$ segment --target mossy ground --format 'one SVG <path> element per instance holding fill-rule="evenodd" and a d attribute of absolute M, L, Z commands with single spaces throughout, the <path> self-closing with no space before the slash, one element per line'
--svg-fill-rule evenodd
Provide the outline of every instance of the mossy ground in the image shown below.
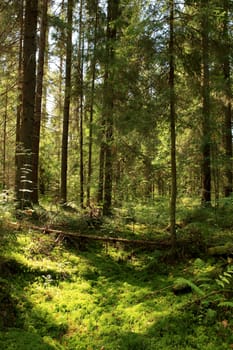
<path fill-rule="evenodd" d="M 1 250 L 0 304 L 2 309 L 1 316 L 4 320 L 0 323 L 0 349 L 9 350 L 102 350 L 139 350 L 172 349 L 187 350 L 191 349 L 210 350 L 224 350 L 233 348 L 233 321 L 231 315 L 232 308 L 217 308 L 221 300 L 216 301 L 212 286 L 226 261 L 218 261 L 204 257 L 167 263 L 162 253 L 155 250 L 148 252 L 142 250 L 109 245 L 91 244 L 80 250 L 71 246 L 66 241 L 56 242 L 53 236 L 27 231 L 5 234 L 6 242 Z M 173 287 L 179 279 L 200 283 L 198 287 L 182 294 L 174 293 Z M 198 295 L 198 288 L 204 290 L 204 295 Z"/>

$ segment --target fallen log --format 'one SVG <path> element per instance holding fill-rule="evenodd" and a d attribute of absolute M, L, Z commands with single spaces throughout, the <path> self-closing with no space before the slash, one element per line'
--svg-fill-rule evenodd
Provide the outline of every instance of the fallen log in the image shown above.
<path fill-rule="evenodd" d="M 61 236 L 66 237 L 70 237 L 73 239 L 87 240 L 100 241 L 107 243 L 116 243 L 129 244 L 141 246 L 154 246 L 161 249 L 169 248 L 172 244 L 167 240 L 160 241 L 158 240 L 152 240 L 132 239 L 128 239 L 120 237 L 98 236 L 97 235 L 83 234 L 82 233 L 58 230 L 45 227 L 43 227 L 32 225 L 33 226 L 29 226 L 29 229 L 42 232 L 46 234 L 54 234 L 61 237 Z"/>
<path fill-rule="evenodd" d="M 70 239 L 70 240 L 75 246 L 75 241 L 84 241 L 97 241 L 112 244 L 120 243 L 118 244 L 137 246 L 141 247 L 145 247 L 164 250 L 171 249 L 172 245 L 170 237 L 159 239 L 150 240 L 144 239 L 129 239 L 120 237 L 102 236 L 95 235 L 89 234 L 84 234 L 79 232 L 75 232 L 59 230 L 46 227 L 37 226 L 33 225 L 24 224 L 19 225 L 18 229 L 23 228 L 30 229 L 35 231 L 39 231 L 46 234 L 53 234 L 57 236 L 56 241 L 62 241 L 65 237 Z M 206 254 L 211 256 L 232 255 L 233 253 L 233 244 L 228 243 L 228 244 L 221 246 L 210 246 L 206 245 L 205 247 L 200 246 L 198 249 Z M 185 239 L 177 240 L 177 248 L 182 250 L 185 255 L 190 255 L 197 254 L 193 250 L 193 240 Z"/>
<path fill-rule="evenodd" d="M 217 246 L 216 246 L 208 248 L 208 252 L 207 250 L 208 255 L 215 256 L 220 256 L 233 255 L 233 244 L 231 243 L 226 243 L 228 244 Z"/>

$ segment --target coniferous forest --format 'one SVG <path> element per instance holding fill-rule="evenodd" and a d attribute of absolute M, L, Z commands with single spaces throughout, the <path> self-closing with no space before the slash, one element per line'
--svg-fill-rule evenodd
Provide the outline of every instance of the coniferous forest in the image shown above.
<path fill-rule="evenodd" d="M 0 271 L 0 348 L 7 350 L 160 350 L 179 349 L 221 350 L 233 348 L 233 153 L 232 140 L 233 2 L 228 0 L 2 0 L 0 4 Z"/>

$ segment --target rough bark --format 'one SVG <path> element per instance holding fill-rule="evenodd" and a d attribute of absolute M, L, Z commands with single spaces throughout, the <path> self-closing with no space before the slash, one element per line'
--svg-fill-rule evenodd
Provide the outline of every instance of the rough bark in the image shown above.
<path fill-rule="evenodd" d="M 226 159 L 225 164 L 225 172 L 226 182 L 224 190 L 226 198 L 230 196 L 232 192 L 233 183 L 232 164 L 232 158 L 233 154 L 232 147 L 232 103 L 231 74 L 230 55 L 229 20 L 229 0 L 224 0 L 223 3 L 224 9 L 223 32 L 224 47 L 223 54 L 223 64 L 224 86 L 225 104 L 224 108 L 225 118 L 225 134 L 224 132 L 225 155 Z"/>
<path fill-rule="evenodd" d="M 105 134 L 104 130 L 105 126 L 105 122 L 103 119 L 103 115 L 102 117 L 101 132 L 102 138 L 100 146 L 99 157 L 99 170 L 98 185 L 97 202 L 98 206 L 102 206 L 103 202 L 104 180 L 104 176 L 105 160 L 105 144 L 104 140 Z"/>
<path fill-rule="evenodd" d="M 62 142 L 61 161 L 61 182 L 60 195 L 61 203 L 64 204 L 67 202 L 67 179 L 68 157 L 68 141 L 69 125 L 70 109 L 71 87 L 71 75 L 72 53 L 72 33 L 73 11 L 73 0 L 68 0 L 67 19 L 67 28 L 66 51 L 66 58 L 65 81 L 65 95 L 64 99 L 63 122 Z"/>
<path fill-rule="evenodd" d="M 20 168 L 20 181 L 19 198 L 22 206 L 26 206 L 31 205 L 33 188 L 32 177 L 32 163 L 33 141 L 34 119 L 35 96 L 36 78 L 36 42 L 37 26 L 38 4 L 38 0 L 26 0 L 25 11 L 24 32 L 23 39 L 24 43 L 23 48 L 23 73 L 22 104 L 22 119 L 20 131 L 20 143 L 22 151 L 19 158 L 20 160 L 18 165 Z"/>
<path fill-rule="evenodd" d="M 37 75 L 36 88 L 35 111 L 35 117 L 33 137 L 33 170 L 32 175 L 33 187 L 32 200 L 34 204 L 38 204 L 39 200 L 39 188 L 38 181 L 39 159 L 39 153 L 40 131 L 41 126 L 42 104 L 43 81 L 44 71 L 45 51 L 46 47 L 47 27 L 47 18 L 48 4 L 48 0 L 43 0 L 42 4 L 41 19 L 40 31 L 39 52 L 38 64 Z"/>
<path fill-rule="evenodd" d="M 80 205 L 82 209 L 84 206 L 84 151 L 83 147 L 84 141 L 83 124 L 84 116 L 84 93 L 83 88 L 84 90 L 83 77 L 83 72 L 84 50 L 84 42 L 83 19 L 83 2 L 82 0 L 80 1 L 79 20 L 79 31 L 78 54 L 78 80 L 79 102 L 79 109 L 78 107 L 79 113 L 79 143 L 80 165 L 79 169 L 80 183 Z"/>
<path fill-rule="evenodd" d="M 5 102 L 3 120 L 3 137 L 2 148 L 3 152 L 2 157 L 2 173 L 3 171 L 2 178 L 2 188 L 3 190 L 6 189 L 7 185 L 6 176 L 6 160 L 7 156 L 6 155 L 7 149 L 6 145 L 7 137 L 7 130 L 8 112 L 8 87 L 6 87 L 5 98 Z"/>
<path fill-rule="evenodd" d="M 170 29 L 170 33 L 169 50 L 170 60 L 169 64 L 170 68 L 169 76 L 170 98 L 170 138 L 171 144 L 170 148 L 171 156 L 171 189 L 170 210 L 170 231 L 173 244 L 173 247 L 175 247 L 176 241 L 176 205 L 177 187 L 176 164 L 176 126 L 175 121 L 176 117 L 175 108 L 175 73 L 174 50 L 174 4 L 173 0 L 170 0 L 170 18 L 169 22 Z"/>
<path fill-rule="evenodd" d="M 202 141 L 202 158 L 203 156 L 202 165 L 202 204 L 205 206 L 209 206 L 211 203 L 211 141 L 210 108 L 210 102 L 209 61 L 209 17 L 208 13 L 209 11 L 208 6 L 209 0 L 201 0 L 201 23 L 202 39 L 201 37 L 202 45 L 202 70 L 201 68 L 202 76 L 201 78 L 202 82 Z"/>
<path fill-rule="evenodd" d="M 23 76 L 22 78 L 23 60 L 23 39 L 24 17 L 24 0 L 21 0 L 20 3 L 19 10 L 20 32 L 19 42 L 18 65 L 18 100 L 17 104 L 16 125 L 16 136 L 15 143 L 16 141 L 15 156 L 15 191 L 16 199 L 20 201 L 20 191 L 19 193 L 20 187 L 20 159 L 19 155 L 20 149 L 20 133 L 22 114 L 22 82 Z"/>
<path fill-rule="evenodd" d="M 106 61 L 104 81 L 104 90 L 103 111 L 105 123 L 105 156 L 104 179 L 103 209 L 103 215 L 107 216 L 111 214 L 112 198 L 112 190 L 113 168 L 113 144 L 114 138 L 113 133 L 114 115 L 114 77 L 113 68 L 115 57 L 114 42 L 116 41 L 116 37 L 117 33 L 115 20 L 117 20 L 119 13 L 118 15 L 119 0 L 108 0 L 107 30 L 106 37 Z"/>
<path fill-rule="evenodd" d="M 98 14 L 98 0 L 96 0 L 95 5 L 95 16 L 94 33 L 93 54 L 91 68 L 91 90 L 90 105 L 89 126 L 89 134 L 88 155 L 88 165 L 87 186 L 87 206 L 90 206 L 91 202 L 91 190 L 92 168 L 92 157 L 93 135 L 93 126 L 94 104 L 95 87 L 96 71 L 96 52 L 97 36 Z"/>

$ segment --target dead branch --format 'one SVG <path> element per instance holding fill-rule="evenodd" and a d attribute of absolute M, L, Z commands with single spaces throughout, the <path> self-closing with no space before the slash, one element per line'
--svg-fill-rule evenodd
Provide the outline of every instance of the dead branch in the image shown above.
<path fill-rule="evenodd" d="M 89 240 L 106 242 L 107 243 L 118 243 L 135 245 L 142 246 L 155 246 L 161 248 L 159 249 L 165 248 L 163 249 L 170 247 L 170 242 L 165 240 L 161 241 L 157 240 L 143 240 L 139 239 L 137 240 L 133 239 L 129 239 L 118 237 L 101 236 L 86 234 L 84 234 L 76 232 L 66 232 L 61 230 L 57 230 L 45 227 L 43 227 L 32 225 L 33 226 L 29 226 L 29 229 L 42 232 L 48 234 L 54 234 L 60 237 L 62 236 L 65 237 L 72 237 L 72 239 Z"/>

